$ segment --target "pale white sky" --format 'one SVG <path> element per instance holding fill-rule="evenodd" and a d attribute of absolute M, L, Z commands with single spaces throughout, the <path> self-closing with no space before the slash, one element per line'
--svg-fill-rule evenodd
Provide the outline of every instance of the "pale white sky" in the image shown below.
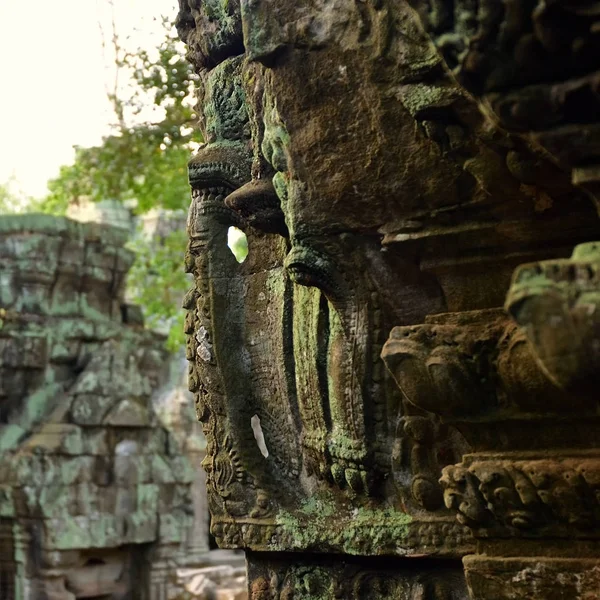
<path fill-rule="evenodd" d="M 0 0 L 0 180 L 0 184 L 14 175 L 23 191 L 36 197 L 44 195 L 47 180 L 57 174 L 60 165 L 73 162 L 73 145 L 88 146 L 99 144 L 114 119 L 106 94 L 106 84 L 112 82 L 111 54 L 103 55 L 99 22 L 103 23 L 106 33 L 110 34 L 110 4 L 105 0 Z M 167 15 L 174 18 L 176 14 L 176 0 L 114 0 L 119 33 L 123 39 L 130 34 L 132 47 L 156 47 L 159 26 L 152 18 Z"/>

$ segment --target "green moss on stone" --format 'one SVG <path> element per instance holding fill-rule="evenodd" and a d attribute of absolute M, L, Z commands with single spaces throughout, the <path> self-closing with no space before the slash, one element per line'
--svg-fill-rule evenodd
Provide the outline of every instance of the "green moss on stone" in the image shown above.
<path fill-rule="evenodd" d="M 356 555 L 371 552 L 375 549 L 382 553 L 399 550 L 403 545 L 403 541 L 407 538 L 412 517 L 389 507 L 354 507 L 337 502 L 333 494 L 319 494 L 305 500 L 299 508 L 293 511 L 281 510 L 276 517 L 276 522 L 280 529 L 280 535 L 277 542 L 271 544 L 269 549 L 277 551 L 300 550 L 310 550 L 317 551 L 330 549 Z"/>

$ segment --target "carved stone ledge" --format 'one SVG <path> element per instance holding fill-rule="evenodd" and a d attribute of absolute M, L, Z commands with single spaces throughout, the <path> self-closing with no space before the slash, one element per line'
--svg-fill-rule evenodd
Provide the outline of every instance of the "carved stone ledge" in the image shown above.
<path fill-rule="evenodd" d="M 582 453 L 578 456 L 540 455 L 523 456 L 474 454 L 465 456 L 461 464 L 444 468 L 441 481 L 444 488 L 444 497 L 447 507 L 457 511 L 459 522 L 469 526 L 477 537 L 501 537 L 596 538 L 600 536 L 600 455 L 593 453 Z"/>
<path fill-rule="evenodd" d="M 421 519 L 409 517 L 392 510 L 377 510 L 359 509 L 345 514 L 340 511 L 334 514 L 330 506 L 322 504 L 318 501 L 291 511 L 280 510 L 274 519 L 213 518 L 212 532 L 222 548 L 248 548 L 254 551 L 309 551 L 317 552 L 406 557 L 433 557 L 450 558 L 472 552 L 474 548 L 474 540 L 468 527 L 456 522 L 454 517 Z"/>
<path fill-rule="evenodd" d="M 428 316 L 425 324 L 394 328 L 382 352 L 383 359 L 404 394 L 410 402 L 423 409 L 441 415 L 446 422 L 457 425 L 469 439 L 480 424 L 483 430 L 489 422 L 541 419 L 550 414 L 566 416 L 572 414 L 572 405 L 565 394 L 549 381 L 539 366 L 532 348 L 525 335 L 502 310 L 486 310 Z"/>
<path fill-rule="evenodd" d="M 576 246 L 571 259 L 548 261 L 523 265 L 515 273 L 506 303 L 507 310 L 526 334 L 540 366 L 546 376 L 559 388 L 569 393 L 571 407 L 574 402 L 578 411 L 587 411 L 594 413 L 598 404 L 597 390 L 600 378 L 600 245 L 596 241 Z"/>
<path fill-rule="evenodd" d="M 468 597 L 459 562 L 448 560 L 428 560 L 412 559 L 408 561 L 389 559 L 345 556 L 343 562 L 330 555 L 310 554 L 283 554 L 250 552 L 249 556 L 250 600 L 314 600 L 318 599 L 363 600 L 396 600 L 400 598 L 408 598 L 416 600 L 462 600 Z"/>

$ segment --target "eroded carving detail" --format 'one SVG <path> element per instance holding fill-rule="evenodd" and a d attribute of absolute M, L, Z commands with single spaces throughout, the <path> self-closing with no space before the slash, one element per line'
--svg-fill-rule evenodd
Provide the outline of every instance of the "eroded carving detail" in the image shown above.
<path fill-rule="evenodd" d="M 597 451 L 597 399 L 595 394 L 597 366 L 597 242 L 578 245 L 571 258 L 526 264 L 517 269 L 505 306 L 516 322 L 500 310 L 455 313 L 433 316 L 423 325 L 394 328 L 382 354 L 399 386 L 410 402 L 441 415 L 444 421 L 456 425 L 478 452 L 464 456 L 462 463 L 444 468 L 441 479 L 446 507 L 456 511 L 458 522 L 471 528 L 484 548 L 493 552 L 506 539 L 563 540 L 562 554 L 555 558 L 551 541 L 536 548 L 547 579 L 563 568 L 560 560 L 577 558 L 585 541 L 598 537 L 600 510 L 598 486 L 600 461 Z M 510 598 L 502 588 L 503 574 L 493 584 L 489 577 L 491 561 L 476 557 L 465 563 L 472 593 Z M 576 564 L 572 568 L 582 569 L 581 580 L 596 581 L 589 577 L 592 563 Z M 502 573 L 504 559 L 498 558 L 497 569 Z M 514 547 L 503 545 L 503 552 L 515 552 Z M 518 560 L 511 568 L 521 569 Z"/>
<path fill-rule="evenodd" d="M 522 328 L 530 342 L 540 366 L 544 373 L 557 387 L 570 393 L 570 402 L 585 403 L 592 410 L 597 401 L 594 390 L 600 361 L 600 317 L 598 312 L 600 281 L 600 248 L 596 241 L 576 247 L 571 259 L 548 261 L 520 266 L 515 274 L 506 304 L 507 310 Z"/>
<path fill-rule="evenodd" d="M 571 172 L 573 182 L 586 190 L 598 204 L 600 173 L 598 166 L 600 133 L 598 92 L 600 60 L 599 10 L 595 0 L 579 2 L 534 0 L 530 2 L 522 0 L 501 3 L 490 0 L 475 2 L 464 0 L 455 2 L 410 0 L 447 65 L 466 88 L 484 101 L 506 128 L 523 134 L 549 152 L 561 167 Z M 514 165 L 534 183 L 543 185 L 544 173 L 532 165 L 524 170 L 523 163 Z"/>
<path fill-rule="evenodd" d="M 361 564 L 360 560 L 349 558 L 343 566 L 325 558 L 311 563 L 308 559 L 270 559 L 263 555 L 252 555 L 252 565 L 249 575 L 253 581 L 250 587 L 250 600 L 311 600 L 315 598 L 341 598 L 351 600 L 391 600 L 397 598 L 410 598 L 416 600 L 459 600 L 466 597 L 465 585 L 453 573 L 453 565 L 439 565 L 429 568 L 423 564 L 419 563 L 408 570 L 401 564 L 390 561 L 378 567 L 375 563 Z"/>
<path fill-rule="evenodd" d="M 592 304 L 582 277 L 576 286 L 583 301 L 524 283 L 508 308 L 516 323 L 501 309 L 515 266 L 568 256 L 574 245 L 598 238 L 594 207 L 574 184 L 592 180 L 596 156 L 593 135 L 586 137 L 583 150 L 555 148 L 572 127 L 574 105 L 595 90 L 595 62 L 586 51 L 595 44 L 595 12 L 561 2 L 456 3 L 392 0 L 327 2 L 246 0 L 225 5 L 182 1 L 181 30 L 203 81 L 201 122 L 208 143 L 189 164 L 194 200 L 190 213 L 189 269 L 195 274 L 196 288 L 188 297 L 191 381 L 210 442 L 207 465 L 214 496 L 213 531 L 222 545 L 250 547 L 251 591 L 256 597 L 348 597 L 368 593 L 338 567 L 317 568 L 309 553 L 460 557 L 469 549 L 469 528 L 483 543 L 540 538 L 556 530 L 561 540 L 584 542 L 576 523 L 569 521 L 567 506 L 578 506 L 579 484 L 562 485 L 560 478 L 576 467 L 542 465 L 549 448 L 568 450 L 565 461 L 593 447 L 596 427 L 592 398 L 573 394 L 577 359 L 558 370 L 557 354 L 576 343 L 558 336 L 550 348 L 538 308 L 553 298 L 563 321 L 592 330 L 583 346 L 591 358 L 596 332 L 580 307 Z M 417 577 L 387 588 L 375 575 L 355 578 L 380 594 L 462 598 L 465 592 L 455 582 L 446 590 L 422 590 Z M 276 553 L 301 551 L 306 568 L 285 585 L 289 564 L 263 570 L 258 551 Z M 250 256 L 241 266 L 234 262 L 225 247 L 225 233 L 231 224 L 245 230 Z M 265 458 L 254 440 L 249 421 L 258 416 L 269 453 Z M 596 494 L 594 479 L 586 480 L 582 497 Z M 553 22 L 563 17 L 568 28 L 559 36 Z M 589 60 L 575 64 L 579 42 Z M 592 117 L 594 100 L 581 115 L 585 122 Z M 459 513 L 459 522 L 450 522 L 448 508 Z M 552 111 L 539 110 L 550 99 Z M 563 62 L 545 61 L 560 54 Z"/>
<path fill-rule="evenodd" d="M 447 506 L 458 511 L 460 521 L 473 528 L 499 526 L 512 535 L 551 535 L 555 536 L 564 535 L 589 537 L 595 535 L 600 516 L 599 463 L 597 457 L 560 459 L 502 460 L 483 460 L 470 456 L 464 465 L 445 467 L 442 479 L 445 488 L 444 497 Z"/>

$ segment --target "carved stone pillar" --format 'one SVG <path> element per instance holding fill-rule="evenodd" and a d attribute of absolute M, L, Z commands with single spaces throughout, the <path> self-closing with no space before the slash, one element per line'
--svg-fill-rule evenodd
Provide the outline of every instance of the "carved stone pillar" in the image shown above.
<path fill-rule="evenodd" d="M 196 281 L 185 301 L 190 385 L 207 440 L 206 472 L 213 533 L 221 547 L 246 548 L 251 599 L 375 598 L 464 599 L 468 596 L 460 559 L 477 551 L 471 516 L 454 521 L 448 479 L 462 458 L 490 449 L 498 453 L 547 451 L 541 442 L 528 447 L 564 414 L 565 398 L 543 373 L 522 332 L 501 309 L 514 270 L 520 263 L 569 256 L 573 245 L 598 237 L 594 207 L 564 171 L 528 140 L 505 133 L 453 77 L 408 3 L 402 0 L 302 0 L 180 1 L 179 30 L 200 76 L 200 124 L 206 142 L 189 164 L 192 199 L 188 223 L 190 242 L 185 265 Z M 240 265 L 226 246 L 228 228 L 240 227 L 248 237 L 249 257 Z M 527 180 L 514 167 L 515 161 L 537 168 L 537 180 Z M 497 598 L 491 588 L 480 594 L 471 569 L 472 598 Z M 541 401 L 551 407 L 551 419 L 532 419 Z M 390 370 L 386 370 L 380 353 L 392 327 L 397 326 L 383 353 Z M 483 510 L 473 503 L 476 518 Z"/>

